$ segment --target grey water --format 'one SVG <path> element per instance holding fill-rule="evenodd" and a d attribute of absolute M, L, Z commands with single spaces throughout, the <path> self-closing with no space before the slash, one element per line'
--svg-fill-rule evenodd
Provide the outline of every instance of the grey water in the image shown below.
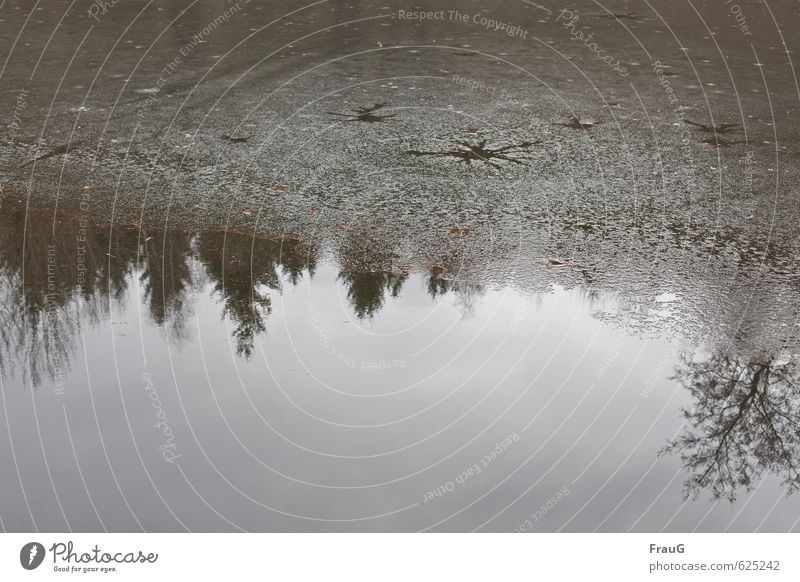
<path fill-rule="evenodd" d="M 443 16 L 407 16 L 423 8 L 395 2 L 203 3 L 118 2 L 112 6 L 11 3 L 0 5 L 3 138 L 0 147 L 0 528 L 10 531 L 798 531 L 800 450 L 797 98 L 793 50 L 800 24 L 796 2 L 739 2 L 747 26 L 722 2 L 696 2 L 697 13 L 669 9 L 682 3 L 577 2 L 568 14 L 546 2 L 462 2 L 430 8 Z M 597 56 L 597 49 L 625 66 L 625 75 Z"/>

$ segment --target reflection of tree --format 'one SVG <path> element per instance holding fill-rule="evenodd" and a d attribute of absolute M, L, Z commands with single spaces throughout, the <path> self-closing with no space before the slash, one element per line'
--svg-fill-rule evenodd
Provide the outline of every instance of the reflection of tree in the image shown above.
<path fill-rule="evenodd" d="M 456 293 L 456 304 L 460 312 L 462 318 L 466 319 L 471 317 L 475 314 L 475 310 L 481 298 L 484 294 L 484 288 L 476 284 L 472 284 L 462 281 L 458 281 L 451 288 L 451 292 Z"/>
<path fill-rule="evenodd" d="M 36 386 L 48 376 L 57 383 L 68 373 L 74 349 L 73 339 L 85 323 L 98 323 L 107 318 L 112 301 L 123 301 L 133 277 L 138 277 L 152 321 L 169 330 L 173 339 L 181 339 L 194 285 L 198 283 L 195 253 L 223 299 L 224 314 L 230 316 L 235 325 L 233 334 L 239 354 L 251 355 L 255 336 L 265 330 L 264 318 L 270 309 L 267 289 L 279 289 L 282 275 L 295 285 L 305 271 L 313 273 L 315 262 L 313 251 L 308 245 L 294 238 L 270 240 L 230 233 L 206 233 L 196 236 L 184 231 L 165 229 L 149 232 L 132 227 L 96 225 L 92 217 L 40 209 L 30 209 L 12 200 L 3 200 L 0 212 L 0 374 L 21 370 L 25 380 Z"/>
<path fill-rule="evenodd" d="M 687 494 L 697 495 L 701 490 L 708 489 L 715 498 L 726 498 L 733 501 L 739 488 L 749 489 L 765 470 L 780 476 L 784 487 L 791 493 L 800 488 L 800 391 L 793 368 L 787 364 L 778 364 L 773 361 L 744 361 L 725 354 L 716 354 L 705 361 L 694 361 L 686 355 L 675 376 L 690 392 L 696 403 L 691 410 L 682 410 L 688 424 L 681 435 L 668 443 L 662 452 L 679 452 L 684 465 L 691 475 L 686 484 Z"/>
<path fill-rule="evenodd" d="M 23 372 L 23 378 L 37 386 L 45 375 L 55 380 L 59 379 L 68 371 L 70 358 L 73 348 L 71 339 L 77 331 L 79 318 L 73 305 L 65 304 L 57 297 L 44 294 L 31 296 L 31 301 L 26 302 L 20 275 L 10 273 L 4 267 L 0 284 L 0 372 L 7 373 L 13 366 L 12 358 L 18 363 Z"/>
<path fill-rule="evenodd" d="M 301 240 L 293 238 L 267 239 L 231 232 L 209 232 L 198 235 L 198 248 L 201 260 L 214 284 L 215 291 L 221 295 L 223 303 L 223 316 L 229 317 L 234 325 L 233 334 L 238 355 L 251 357 L 256 336 L 266 331 L 265 317 L 271 312 L 271 302 L 268 290 L 278 290 L 281 286 L 281 279 L 278 267 L 282 265 L 291 282 L 295 285 L 304 270 L 313 272 L 315 261 L 313 249 Z"/>
<path fill-rule="evenodd" d="M 408 276 L 407 272 L 394 264 L 397 257 L 388 244 L 373 237 L 367 233 L 359 232 L 351 235 L 341 249 L 341 269 L 338 277 L 347 287 L 347 296 L 356 315 L 359 319 L 372 318 L 383 307 L 387 290 L 392 297 L 398 297 Z"/>
<path fill-rule="evenodd" d="M 436 265 L 430 268 L 429 275 L 427 282 L 427 289 L 432 298 L 436 299 L 438 297 L 446 295 L 449 290 L 450 290 L 452 281 L 448 276 L 448 272 L 447 268 L 439 265 Z"/>
<path fill-rule="evenodd" d="M 152 319 L 157 325 L 167 327 L 177 339 L 183 337 L 185 317 L 193 281 L 190 265 L 191 249 L 191 235 L 180 231 L 162 231 L 149 236 L 143 231 L 140 236 L 144 260 L 139 278 L 142 285 Z"/>
<path fill-rule="evenodd" d="M 401 289 L 408 276 L 407 274 L 398 272 L 342 272 L 339 277 L 348 287 L 347 296 L 356 315 L 359 319 L 372 318 L 384 306 L 385 294 L 388 291 L 392 297 L 398 297 Z"/>
<path fill-rule="evenodd" d="M 449 248 L 446 252 L 441 254 L 428 269 L 427 290 L 433 299 L 450 293 L 454 294 L 462 317 L 467 318 L 472 316 L 479 300 L 484 294 L 483 286 L 476 283 L 471 283 L 466 280 L 469 272 L 461 252 L 455 248 Z"/>
<path fill-rule="evenodd" d="M 14 361 L 22 371 L 24 380 L 38 386 L 46 375 L 58 382 L 68 371 L 73 350 L 72 339 L 78 331 L 83 320 L 96 321 L 107 315 L 110 299 L 120 300 L 125 291 L 125 280 L 132 267 L 135 246 L 128 230 L 112 237 L 109 227 L 93 227 L 87 221 L 50 210 L 30 209 L 12 199 L 4 199 L 0 212 L 0 298 L 2 302 L 0 313 L 0 367 L 5 373 Z"/>

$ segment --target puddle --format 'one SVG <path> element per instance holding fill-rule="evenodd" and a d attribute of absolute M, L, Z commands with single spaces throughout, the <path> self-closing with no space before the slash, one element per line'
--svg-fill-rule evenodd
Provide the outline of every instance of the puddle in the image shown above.
<path fill-rule="evenodd" d="M 0 527 L 8 531 L 787 531 L 799 528 L 797 362 L 800 352 L 800 260 L 795 77 L 786 51 L 797 53 L 796 6 L 783 2 L 736 17 L 725 3 L 705 3 L 702 13 L 604 12 L 578 1 L 573 24 L 532 5 L 459 6 L 467 18 L 415 23 L 388 17 L 410 7 L 399 3 L 274 4 L 268 11 L 246 2 L 221 21 L 216 3 L 200 0 L 182 12 L 118 2 L 87 37 L 85 14 L 42 8 L 29 23 L 25 9 L 4 14 L 10 45 L 0 97 L 8 126 L 0 150 L 0 434 Z M 624 76 L 607 62 L 625 62 Z"/>
<path fill-rule="evenodd" d="M 243 232 L 186 231 L 86 224 L 82 218 L 47 209 L 27 210 L 5 201 L 1 258 L 3 402 L 16 458 L 45 459 L 59 483 L 75 478 L 78 465 L 102 497 L 104 526 L 121 529 L 175 530 L 187 519 L 193 529 L 305 530 L 311 527 L 338 529 L 456 530 L 467 526 L 504 531 L 520 526 L 515 500 L 569 488 L 569 500 L 540 523 L 543 530 L 581 530 L 602 520 L 608 530 L 698 527 L 714 530 L 751 505 L 770 508 L 776 497 L 797 487 L 794 363 L 791 354 L 761 361 L 734 355 L 725 344 L 698 348 L 685 339 L 643 335 L 624 326 L 636 313 L 622 296 L 578 283 L 570 288 L 555 283 L 539 291 L 498 284 L 447 254 L 424 270 L 407 264 L 370 232 L 348 231 L 338 252 L 286 232 L 263 238 Z M 100 527 L 82 490 L 57 489 L 65 515 L 43 501 L 31 514 L 40 528 L 91 530 Z M 4 521 L 22 529 L 29 518 L 18 480 L 6 475 Z M 25 496 L 55 500 L 46 479 L 35 479 L 44 465 L 24 467 Z M 679 293 L 664 290 L 646 300 L 640 323 L 665 307 L 683 304 Z M 474 486 L 486 491 L 501 488 L 508 511 L 476 501 Z M 552 257 L 547 262 L 553 274 L 585 266 Z M 195 507 L 179 521 L 163 507 Z M 206 504 L 225 509 L 226 520 L 200 509 Z M 800 508 L 794 496 L 783 507 Z M 705 517 L 697 523 L 698 503 Z"/>

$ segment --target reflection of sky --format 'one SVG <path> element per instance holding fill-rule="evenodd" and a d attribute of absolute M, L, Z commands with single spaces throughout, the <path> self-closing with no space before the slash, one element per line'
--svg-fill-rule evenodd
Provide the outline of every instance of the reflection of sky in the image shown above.
<path fill-rule="evenodd" d="M 800 512 L 770 477 L 734 505 L 682 501 L 680 459 L 655 454 L 681 427 L 680 406 L 691 405 L 686 390 L 667 380 L 684 346 L 620 331 L 674 331 L 706 342 L 709 355 L 727 346 L 747 363 L 766 358 L 793 359 L 799 296 L 796 282 L 797 164 L 784 163 L 797 137 L 793 93 L 794 71 L 786 55 L 797 38 L 796 4 L 783 1 L 746 16 L 756 38 L 774 38 L 754 56 L 725 3 L 707 3 L 702 14 L 641 12 L 635 19 L 602 18 L 595 3 L 578 1 L 575 11 L 611 56 L 628 57 L 631 75 L 623 78 L 571 40 L 563 25 L 534 8 L 495 2 L 493 17 L 531 31 L 531 40 L 493 33 L 471 22 L 401 22 L 390 17 L 404 2 L 312 3 L 287 20 L 274 17 L 297 7 L 277 0 L 270 11 L 251 3 L 193 49 L 155 103 L 146 93 L 217 6 L 200 0 L 163 33 L 180 10 L 118 2 L 97 31 L 86 38 L 84 14 L 43 8 L 30 28 L 25 9 L 9 12 L 6 24 L 22 34 L 9 52 L 0 109 L 18 114 L 24 89 L 24 124 L 0 145 L 5 171 L 0 229 L 1 275 L 29 287 L 0 286 L 1 423 L 0 529 L 221 529 L 235 523 L 246 529 L 514 529 L 565 486 L 571 490 L 532 530 L 789 529 Z M 62 293 L 75 279 L 77 216 L 33 208 L 32 200 L 61 208 L 89 199 L 96 222 L 117 225 L 95 228 L 91 254 L 95 304 L 76 325 L 73 296 L 55 305 L 44 324 L 35 318 L 47 279 L 45 245 L 56 243 Z M 356 318 L 353 287 L 328 263 L 280 293 L 270 286 L 277 232 L 292 233 L 282 258 L 302 272 L 309 247 L 319 244 L 367 291 L 383 288 L 384 298 L 359 295 L 364 320 Z M 411 274 L 396 298 L 385 287 L 398 279 L 358 279 L 362 271 L 408 265 L 415 271 L 464 268 L 464 278 L 488 287 L 461 285 L 432 301 L 420 274 Z M 439 154 L 484 141 L 494 150 L 534 140 L 525 167 L 503 159 L 496 167 Z M 521 438 L 480 473 L 442 497 L 422 504 L 425 493 L 451 481 L 514 432 Z M 143 373 L 149 373 L 174 437 L 179 464 L 165 464 Z M 259 318 L 247 319 L 253 271 L 265 276 L 255 287 L 272 301 L 262 334 Z M 385 124 L 339 123 L 344 115 L 384 102 Z M 711 147 L 705 124 L 738 123 L 724 148 Z M 122 279 L 131 294 L 106 314 L 104 291 Z M 26 376 L 15 358 L 32 344 L 44 364 Z M 655 58 L 669 65 L 673 104 L 650 66 Z M 207 283 L 181 272 L 182 258 L 194 254 Z M 563 125 L 573 115 L 599 122 L 587 130 Z M 167 216 L 188 229 L 158 236 Z M 63 390 L 45 372 L 48 363 L 65 376 Z M 457 77 L 493 87 L 491 93 L 453 82 Z M 130 22 L 125 43 L 117 43 L 119 22 Z M 458 8 L 475 15 L 486 7 L 474 1 Z M 514 291 L 490 288 L 489 281 L 513 282 Z M 580 290 L 585 284 L 600 294 L 592 304 Z M 567 289 L 532 295 L 557 281 Z M 193 301 L 182 301 L 191 284 L 199 286 Z M 83 67 L 71 66 L 74 50 L 81 50 Z M 271 238 L 221 233 L 222 227 Z M 210 290 L 220 282 L 225 299 Z"/>
<path fill-rule="evenodd" d="M 703 500 L 682 506 L 679 459 L 655 456 L 657 451 L 680 427 L 679 406 L 687 404 L 684 391 L 666 380 L 677 360 L 677 345 L 628 336 L 592 317 L 592 309 L 613 309 L 613 300 L 602 297 L 590 307 L 578 291 L 559 291 L 533 297 L 515 291 L 484 289 L 468 315 L 456 293 L 430 300 L 423 277 L 411 275 L 398 297 L 389 297 L 373 319 L 355 320 L 344 286 L 332 265 L 322 264 L 311 279 L 272 293 L 272 311 L 250 361 L 236 356 L 228 320 L 220 318 L 219 305 L 207 286 L 200 290 L 187 319 L 182 342 L 151 322 L 143 303 L 126 301 L 108 322 L 84 327 L 62 397 L 49 379 L 33 390 L 6 378 L 3 400 L 19 470 L 38 528 L 64 529 L 60 503 L 72 529 L 99 529 L 98 513 L 108 529 L 138 529 L 134 514 L 146 530 L 182 529 L 176 517 L 190 529 L 230 529 L 224 518 L 245 529 L 493 529 L 512 530 L 565 486 L 571 493 L 533 528 L 543 530 L 704 529 L 754 529 L 766 515 L 766 529 L 788 529 L 799 514 L 793 497 L 781 510 L 770 511 L 781 493 L 771 480 L 735 505 L 719 504 L 703 519 L 712 505 Z M 7 530 L 33 527 L 14 470 L 3 473 L 0 512 Z M 141 373 L 150 373 L 180 456 L 176 465 L 163 462 L 158 446 L 165 444 Z M 521 439 L 451 492 L 423 503 L 425 493 L 449 482 L 485 457 L 498 444 L 515 432 Z M 5 438 L 0 453 L 4 467 L 16 466 Z M 361 369 L 382 362 L 389 370 Z"/>

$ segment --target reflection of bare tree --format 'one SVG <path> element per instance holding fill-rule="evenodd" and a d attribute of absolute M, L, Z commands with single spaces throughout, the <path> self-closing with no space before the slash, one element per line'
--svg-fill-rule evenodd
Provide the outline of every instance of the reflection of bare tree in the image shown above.
<path fill-rule="evenodd" d="M 292 283 L 296 283 L 304 269 L 313 272 L 315 261 L 314 249 L 304 242 L 295 238 L 265 239 L 232 232 L 209 232 L 198 235 L 198 246 L 200 258 L 223 301 L 223 316 L 229 317 L 234 325 L 233 336 L 236 343 L 237 354 L 249 358 L 252 354 L 256 336 L 266 331 L 266 318 L 271 310 L 270 290 L 278 290 L 281 286 L 281 279 L 278 267 L 282 265 Z"/>
<path fill-rule="evenodd" d="M 112 237 L 109 227 L 92 227 L 85 221 L 48 210 L 28 209 L 22 204 L 6 198 L 0 212 L 0 297 L 2 304 L 0 315 L 0 366 L 5 373 L 12 367 L 11 360 L 22 370 L 24 380 L 38 386 L 46 375 L 58 383 L 68 371 L 73 350 L 72 339 L 79 329 L 82 321 L 97 321 L 108 313 L 110 299 L 121 299 L 126 287 L 125 278 L 131 272 L 134 246 L 127 230 Z"/>
<path fill-rule="evenodd" d="M 8 373 L 16 361 L 22 370 L 24 379 L 37 386 L 45 375 L 59 382 L 69 368 L 70 357 L 73 350 L 71 339 L 77 330 L 79 318 L 73 305 L 65 304 L 54 296 L 33 296 L 30 302 L 26 302 L 19 273 L 13 274 L 3 267 L 0 285 L 0 367 L 0 372 Z"/>
<path fill-rule="evenodd" d="M 462 317 L 466 319 L 472 317 L 480 299 L 484 293 L 484 288 L 480 285 L 469 283 L 461 279 L 446 276 L 434 270 L 432 270 L 428 280 L 428 291 L 432 297 L 442 296 L 449 293 L 455 295 L 457 305 Z"/>
<path fill-rule="evenodd" d="M 439 265 L 436 265 L 430 268 L 429 275 L 427 282 L 427 289 L 432 298 L 436 299 L 437 297 L 446 295 L 450 288 L 452 281 L 448 275 L 449 273 L 447 268 Z"/>
<path fill-rule="evenodd" d="M 472 316 L 479 300 L 484 294 L 484 287 L 477 283 L 468 282 L 470 270 L 466 264 L 463 252 L 457 248 L 450 246 L 447 251 L 438 256 L 428 270 L 429 274 L 427 282 L 428 293 L 434 298 L 448 294 L 454 294 L 463 318 L 467 318 Z"/>
<path fill-rule="evenodd" d="M 688 424 L 681 435 L 669 442 L 662 452 L 679 452 L 684 465 L 691 475 L 686 484 L 686 493 L 696 495 L 702 490 L 709 490 L 715 498 L 726 498 L 733 501 L 740 486 L 749 489 L 765 470 L 781 477 L 783 486 L 791 493 L 800 488 L 800 387 L 793 367 L 771 361 L 746 361 L 724 354 L 716 354 L 704 361 L 695 361 L 686 355 L 675 376 L 690 392 L 695 401 L 694 408 L 682 410 Z"/>

